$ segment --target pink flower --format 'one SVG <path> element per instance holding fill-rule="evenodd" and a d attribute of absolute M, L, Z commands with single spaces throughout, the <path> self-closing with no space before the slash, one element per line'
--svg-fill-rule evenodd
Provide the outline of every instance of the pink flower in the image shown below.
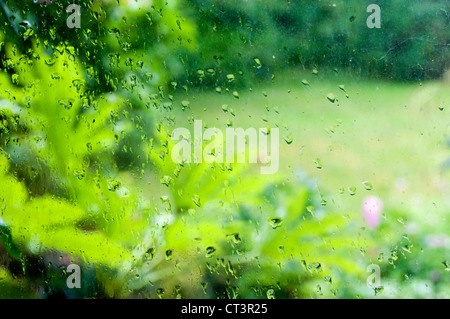
<path fill-rule="evenodd" d="M 362 207 L 362 212 L 364 220 L 366 224 L 369 228 L 376 228 L 380 225 L 381 221 L 381 215 L 383 208 L 383 203 L 378 197 L 374 196 L 369 196 L 363 200 Z"/>

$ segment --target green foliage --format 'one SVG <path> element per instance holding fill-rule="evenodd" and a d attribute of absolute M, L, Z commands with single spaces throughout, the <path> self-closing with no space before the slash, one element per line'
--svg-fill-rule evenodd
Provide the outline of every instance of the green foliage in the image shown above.
<path fill-rule="evenodd" d="M 365 271 L 353 263 L 362 256 L 352 256 L 353 248 L 347 232 L 342 230 L 351 227 L 346 219 L 323 210 L 315 192 L 296 179 L 280 175 L 272 176 L 255 174 L 247 164 L 175 164 L 170 159 L 172 142 L 168 133 L 162 130 L 156 137 L 160 141 L 151 154 L 151 158 L 163 177 L 160 182 L 169 190 L 168 195 L 161 198 L 167 214 L 176 214 L 176 218 L 165 230 L 165 252 L 158 251 L 158 247 L 152 247 L 152 254 L 159 254 L 158 263 L 172 262 L 177 270 L 172 271 L 173 279 L 184 283 L 183 278 L 196 278 L 197 287 L 214 287 L 215 291 L 205 288 L 205 293 L 208 297 L 237 298 L 261 298 L 267 289 L 274 289 L 279 297 L 301 297 L 309 293 L 302 287 L 310 281 L 332 277 L 338 268 L 357 277 Z M 159 284 L 167 291 L 175 289 L 170 282 L 163 281 Z M 146 265 L 142 269 L 145 278 L 153 278 Z M 338 290 L 332 287 L 325 292 L 330 295 L 337 294 Z M 193 274 L 198 268 L 203 269 L 199 275 Z M 198 296 L 193 292 L 186 292 L 187 296 Z M 166 257 L 170 250 L 170 260 Z M 259 286 L 263 291 L 255 290 Z M 151 264 L 156 262 L 152 257 Z M 187 282 L 182 287 L 189 286 Z M 136 283 L 136 287 L 143 288 Z"/>
<path fill-rule="evenodd" d="M 373 2 L 356 0 L 348 1 L 323 2 L 298 0 L 290 1 L 231 1 L 193 0 L 187 2 L 192 16 L 197 23 L 202 37 L 198 39 L 199 47 L 195 52 L 186 54 L 185 59 L 190 67 L 185 77 L 194 83 L 207 83 L 211 85 L 222 85 L 227 82 L 226 75 L 235 73 L 237 82 L 242 85 L 256 79 L 266 79 L 280 71 L 292 68 L 308 69 L 319 68 L 351 71 L 355 74 L 397 80 L 412 80 L 434 78 L 441 76 L 449 66 L 448 62 L 450 58 L 448 47 L 449 31 L 449 1 L 385 1 Z M 369 29 L 366 25 L 366 19 L 370 14 L 365 11 L 370 3 L 377 3 L 381 9 L 381 29 Z M 212 67 L 215 72 L 213 76 L 205 71 L 205 76 L 197 74 L 198 69 L 206 70 Z"/>
<path fill-rule="evenodd" d="M 178 48 L 192 49 L 196 44 L 196 27 L 185 18 L 179 7 L 178 1 L 171 1 L 170 7 L 161 0 L 141 2 L 137 5 L 121 4 L 114 1 L 80 1 L 82 29 L 69 29 L 66 24 L 67 16 L 66 7 L 74 1 L 67 0 L 51 2 L 31 3 L 25 0 L 6 2 L 8 10 L 14 15 L 14 27 L 10 27 L 9 19 L 1 16 L 6 26 L 7 40 L 15 42 L 22 48 L 30 48 L 33 39 L 37 39 L 52 51 L 62 44 L 73 48 L 74 53 L 86 72 L 86 84 L 90 90 L 103 92 L 119 90 L 122 95 L 134 98 L 133 103 L 145 99 L 149 89 L 167 85 L 169 80 L 183 71 L 183 64 L 171 53 Z"/>
<path fill-rule="evenodd" d="M 117 134 L 112 126 L 114 110 L 118 110 L 120 106 L 102 101 L 93 103 L 84 96 L 83 81 L 75 59 L 70 53 L 70 47 L 48 58 L 39 48 L 35 47 L 33 57 L 20 56 L 14 53 L 14 46 L 7 47 L 7 55 L 14 67 L 15 73 L 11 75 L 3 73 L 0 81 L 4 92 L 9 93 L 2 102 L 2 139 L 3 143 L 2 164 L 2 186 L 0 192 L 3 208 L 1 217 L 11 230 L 11 237 L 17 245 L 34 254 L 39 254 L 53 250 L 79 257 L 86 263 L 100 264 L 107 268 L 121 267 L 132 259 L 132 248 L 138 239 L 131 234 L 142 227 L 142 221 L 133 219 L 136 199 L 126 191 L 119 193 L 111 185 L 117 174 L 112 155 L 118 147 Z M 14 172 L 23 182 L 8 174 L 11 169 L 6 159 L 14 164 Z"/>
<path fill-rule="evenodd" d="M 359 292 L 350 288 L 366 278 L 365 266 L 375 258 L 369 251 L 384 251 L 389 257 L 384 269 L 397 281 L 402 271 L 420 273 L 407 257 L 425 237 L 405 238 L 391 225 L 369 233 L 343 212 L 331 211 L 316 184 L 294 174 L 283 172 L 270 176 L 257 174 L 258 165 L 222 164 L 176 164 L 171 159 L 172 140 L 169 131 L 174 125 L 175 117 L 195 104 L 196 100 L 178 102 L 176 94 L 195 85 L 225 87 L 229 90 L 256 79 L 273 78 L 276 71 L 296 67 L 348 68 L 366 74 L 406 80 L 439 76 L 449 57 L 444 44 L 448 37 L 446 9 L 441 1 L 435 1 L 428 7 L 419 2 L 407 7 L 402 4 L 383 4 L 383 20 L 389 31 L 365 28 L 365 5 L 359 1 L 338 1 L 336 7 L 311 1 L 272 2 L 204 1 L 82 1 L 82 29 L 67 29 L 65 7 L 73 1 L 39 2 L 1 0 L 0 66 L 0 298 L 19 297 L 169 297 L 248 298 L 355 297 Z M 79 291 L 69 290 L 65 284 L 67 265 L 73 262 L 81 264 L 85 286 Z M 406 17 L 403 10 L 412 10 L 413 18 Z M 433 14 L 436 23 L 424 24 Z"/>

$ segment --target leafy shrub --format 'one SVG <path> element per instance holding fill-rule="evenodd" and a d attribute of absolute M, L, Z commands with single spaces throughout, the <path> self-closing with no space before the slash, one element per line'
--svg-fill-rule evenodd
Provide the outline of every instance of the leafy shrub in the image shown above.
<path fill-rule="evenodd" d="M 186 6 L 199 28 L 198 49 L 185 54 L 185 60 L 190 67 L 186 72 L 186 78 L 193 83 L 207 83 L 211 85 L 226 83 L 226 74 L 243 74 L 236 79 L 243 85 L 252 80 L 269 78 L 278 71 L 295 67 L 304 69 L 323 68 L 352 71 L 361 75 L 396 80 L 412 80 L 438 78 L 448 69 L 450 57 L 448 48 L 449 30 L 449 8 L 448 1 L 398 1 L 394 2 L 380 1 L 382 25 L 380 29 L 369 29 L 366 25 L 366 20 L 370 13 L 365 12 L 367 7 L 371 2 L 358 0 L 325 2 L 296 0 L 287 2 L 190 0 Z M 216 70 L 214 76 L 199 77 L 198 69 L 206 70 L 211 67 Z"/>

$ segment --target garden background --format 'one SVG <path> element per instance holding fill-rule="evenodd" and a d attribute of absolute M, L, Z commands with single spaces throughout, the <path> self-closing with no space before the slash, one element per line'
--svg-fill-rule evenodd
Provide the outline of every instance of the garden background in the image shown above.
<path fill-rule="evenodd" d="M 127 0 L 54 1 L 2 0 L 0 6 L 0 298 L 449 298 L 450 196 L 450 52 L 450 2 L 406 0 L 376 2 L 381 10 L 381 28 L 368 28 L 366 21 L 371 13 L 366 10 L 371 1 L 351 0 L 343 1 Z M 280 128 L 280 169 L 276 175 L 260 175 L 258 164 L 178 164 L 171 161 L 171 131 L 178 127 L 192 128 L 198 118 L 207 127 Z M 67 8 L 72 2 L 81 6 L 81 28 L 69 28 Z M 81 266 L 81 288 L 68 288 L 68 264 Z M 370 265 L 380 266 L 379 286 L 367 286 Z"/>

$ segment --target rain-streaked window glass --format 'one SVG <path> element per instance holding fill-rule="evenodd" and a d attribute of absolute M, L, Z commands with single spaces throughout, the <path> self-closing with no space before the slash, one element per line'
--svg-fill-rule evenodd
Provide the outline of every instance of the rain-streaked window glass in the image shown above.
<path fill-rule="evenodd" d="M 333 298 L 450 298 L 450 50 L 450 1 L 292 0 L 280 1 L 242 0 L 0 0 L 0 298 L 135 298 L 234 299 Z"/>

